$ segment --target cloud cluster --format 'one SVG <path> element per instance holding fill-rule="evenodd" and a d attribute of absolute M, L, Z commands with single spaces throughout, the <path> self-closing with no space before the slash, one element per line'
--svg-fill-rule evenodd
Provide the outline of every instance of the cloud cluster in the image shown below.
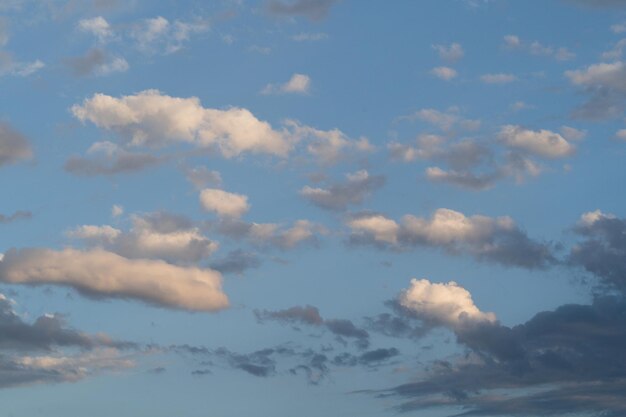
<path fill-rule="evenodd" d="M 107 142 L 105 153 L 109 162 L 99 164 L 111 168 L 90 169 L 94 171 L 122 171 L 117 165 L 128 166 L 117 160 L 133 158 L 145 159 L 144 154 L 128 151 L 141 147 L 153 150 L 183 144 L 216 151 L 226 158 L 234 158 L 247 153 L 272 155 L 283 158 L 288 156 L 298 142 L 306 142 L 308 153 L 322 164 L 334 163 L 345 157 L 346 152 L 370 152 L 374 149 L 365 137 L 354 141 L 337 129 L 325 131 L 306 126 L 292 120 L 284 121 L 282 129 L 275 129 L 268 122 L 260 120 L 247 109 L 234 107 L 226 109 L 204 108 L 197 97 L 184 98 L 172 97 L 155 90 L 146 90 L 136 94 L 117 98 L 103 94 L 96 94 L 71 108 L 72 114 L 82 122 L 90 122 L 102 129 L 116 133 L 121 140 L 123 148 L 115 148 Z M 86 164 L 82 159 L 74 159 L 73 165 Z M 92 152 L 101 151 L 100 146 Z M 141 165 L 133 162 L 132 167 Z"/>
<path fill-rule="evenodd" d="M 481 215 L 467 216 L 457 211 L 442 208 L 435 211 L 431 218 L 421 218 L 410 215 L 404 216 L 400 223 L 381 214 L 371 214 L 367 213 L 356 215 L 347 220 L 347 225 L 351 230 L 350 243 L 355 244 L 367 244 L 401 250 L 406 250 L 418 246 L 440 248 L 451 254 L 467 254 L 478 260 L 531 269 L 544 268 L 555 262 L 551 245 L 547 243 L 533 240 L 508 217 L 493 218 Z"/>
<path fill-rule="evenodd" d="M 163 212 L 157 212 L 141 215 L 131 215 L 132 227 L 126 232 L 108 225 L 82 225 L 67 232 L 68 237 L 81 240 L 89 247 L 99 247 L 118 254 L 126 258 L 137 259 L 161 259 L 174 264 L 194 264 L 206 259 L 218 249 L 218 243 L 204 236 L 198 227 L 185 217 Z"/>

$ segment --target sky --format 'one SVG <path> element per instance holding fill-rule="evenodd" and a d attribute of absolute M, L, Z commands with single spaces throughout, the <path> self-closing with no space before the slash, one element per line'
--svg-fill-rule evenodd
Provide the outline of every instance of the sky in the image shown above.
<path fill-rule="evenodd" d="M 398 0 L 391 2 L 368 0 L 0 0 L 0 417 L 67 416 L 171 417 L 464 416 L 626 416 L 626 91 L 626 0 Z"/>

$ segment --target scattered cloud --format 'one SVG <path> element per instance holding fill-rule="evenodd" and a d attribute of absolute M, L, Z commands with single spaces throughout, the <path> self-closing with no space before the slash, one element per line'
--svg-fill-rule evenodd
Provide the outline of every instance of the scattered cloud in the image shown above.
<path fill-rule="evenodd" d="M 345 223 L 351 230 L 349 242 L 353 244 L 365 244 L 392 248 L 398 250 L 407 250 L 416 246 L 440 248 L 453 255 L 466 254 L 478 260 L 531 269 L 544 268 L 555 262 L 551 244 L 533 240 L 508 217 L 493 218 L 480 215 L 468 216 L 456 211 L 442 208 L 435 211 L 431 218 L 421 218 L 410 215 L 405 215 L 399 223 L 380 214 L 363 214 L 355 215 Z"/>
<path fill-rule="evenodd" d="M 286 83 L 282 84 L 269 84 L 264 87 L 261 91 L 261 93 L 266 95 L 273 94 L 308 94 L 310 90 L 311 84 L 311 80 L 308 75 L 295 73 Z"/>
<path fill-rule="evenodd" d="M 350 205 L 360 204 L 370 195 L 385 184 L 386 180 L 385 176 L 372 176 L 365 170 L 361 170 L 346 176 L 347 180 L 341 183 L 333 183 L 327 188 L 316 188 L 308 186 L 303 187 L 300 191 L 300 195 L 307 200 L 318 207 L 330 210 L 344 210 Z"/>
<path fill-rule="evenodd" d="M 449 67 L 441 66 L 440 67 L 436 67 L 434 68 L 430 71 L 432 75 L 443 80 L 448 81 L 454 79 L 457 75 L 457 71 L 454 69 Z"/>

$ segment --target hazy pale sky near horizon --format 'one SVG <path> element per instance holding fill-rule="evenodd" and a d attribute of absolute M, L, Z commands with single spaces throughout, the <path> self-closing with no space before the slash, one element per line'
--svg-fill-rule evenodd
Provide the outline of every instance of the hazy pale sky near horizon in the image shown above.
<path fill-rule="evenodd" d="M 622 0 L 394 0 L 186 0 L 0 0 L 0 416 L 184 417 L 453 416 L 626 416 L 626 3 Z"/>

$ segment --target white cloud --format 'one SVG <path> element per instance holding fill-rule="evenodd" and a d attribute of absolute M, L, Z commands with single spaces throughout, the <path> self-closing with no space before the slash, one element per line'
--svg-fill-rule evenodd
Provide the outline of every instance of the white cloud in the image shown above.
<path fill-rule="evenodd" d="M 222 216 L 234 218 L 240 217 L 248 211 L 250 207 L 248 203 L 248 197 L 240 194 L 231 193 L 218 189 L 203 189 L 200 194 L 200 201 L 204 209 L 208 211 L 215 212 L 218 216 Z"/>
<path fill-rule="evenodd" d="M 67 237 L 83 240 L 87 245 L 100 247 L 118 254 L 127 258 L 139 259 L 143 258 L 156 259 L 161 259 L 171 263 L 182 264 L 196 263 L 207 258 L 217 250 L 219 245 L 206 237 L 186 218 L 162 212 L 131 216 L 132 224 L 130 231 L 125 232 L 107 225 L 103 226 L 83 225 L 67 232 Z"/>
<path fill-rule="evenodd" d="M 393 220 L 389 219 L 382 215 L 375 214 L 371 215 L 360 216 L 354 219 L 349 220 L 347 224 L 354 232 L 361 233 L 366 233 L 372 236 L 377 242 L 386 243 L 394 245 L 398 243 L 398 234 L 400 230 L 400 226 Z"/>
<path fill-rule="evenodd" d="M 409 288 L 401 293 L 398 298 L 399 304 L 409 310 L 419 318 L 427 322 L 450 327 L 456 329 L 463 326 L 481 323 L 496 323 L 496 314 L 481 312 L 473 301 L 470 292 L 453 281 L 446 283 L 433 283 L 426 279 L 412 279 Z"/>
<path fill-rule="evenodd" d="M 464 51 L 461 45 L 457 43 L 452 43 L 448 46 L 444 45 L 433 45 L 432 48 L 438 53 L 440 58 L 447 61 L 455 62 L 461 59 L 464 55 Z"/>
<path fill-rule="evenodd" d="M 227 158 L 237 156 L 244 152 L 265 153 L 285 157 L 292 148 L 292 141 L 287 132 L 274 130 L 269 123 L 259 120 L 249 110 L 235 107 L 225 110 L 204 108 L 197 97 L 185 98 L 178 98 L 165 95 L 156 90 L 146 90 L 134 95 L 117 98 L 102 94 L 96 94 L 91 98 L 85 100 L 82 105 L 74 105 L 71 110 L 75 117 L 82 121 L 89 121 L 101 128 L 112 130 L 129 139 L 132 146 L 160 147 L 177 143 L 189 143 L 204 147 L 215 147 Z"/>
<path fill-rule="evenodd" d="M 262 89 L 261 94 L 308 94 L 311 84 L 311 80 L 309 76 L 304 74 L 295 73 L 286 83 L 277 85 L 278 84 L 269 84 Z"/>
<path fill-rule="evenodd" d="M 626 129 L 619 129 L 621 130 L 617 131 L 615 135 L 617 139 L 621 140 L 626 141 Z"/>
<path fill-rule="evenodd" d="M 544 45 L 538 41 L 534 41 L 530 43 L 523 42 L 517 35 L 508 35 L 503 37 L 506 48 L 511 49 L 524 50 L 532 55 L 545 56 L 551 57 L 559 61 L 563 61 L 570 60 L 576 57 L 576 54 L 575 54 L 564 47 L 556 47 Z"/>
<path fill-rule="evenodd" d="M 570 143 L 562 136 L 558 133 L 543 129 L 536 131 L 527 129 L 514 125 L 506 125 L 501 128 L 499 135 L 500 140 L 507 146 L 523 150 L 535 155 L 547 158 L 561 158 L 572 155 L 575 151 L 575 146 Z"/>
<path fill-rule="evenodd" d="M 213 311 L 228 307 L 228 298 L 221 290 L 221 276 L 218 272 L 208 269 L 175 266 L 159 260 L 136 259 L 132 260 L 101 249 L 85 250 L 66 249 L 59 251 L 47 249 L 29 248 L 18 250 L 12 249 L 6 252 L 0 264 L 0 280 L 7 283 L 18 284 L 40 284 L 69 286 L 90 296 L 109 298 L 130 298 L 161 306 L 198 311 Z"/>
<path fill-rule="evenodd" d="M 431 74 L 443 80 L 449 81 L 457 76 L 457 71 L 452 68 L 443 66 L 439 66 L 441 67 L 436 67 L 431 70 Z"/>
<path fill-rule="evenodd" d="M 94 36 L 101 42 L 105 42 L 113 36 L 113 32 L 111 27 L 109 23 L 101 16 L 88 19 L 81 19 L 78 23 L 78 28 L 80 31 L 88 33 Z"/>
<path fill-rule="evenodd" d="M 586 137 L 587 133 L 587 131 L 578 129 L 563 125 L 565 126 L 561 126 L 560 130 L 561 134 L 566 140 L 571 141 L 578 141 L 582 140 Z"/>
<path fill-rule="evenodd" d="M 491 74 L 486 74 L 481 76 L 482 82 L 489 84 L 505 84 L 513 82 L 517 80 L 516 76 L 512 74 L 502 73 L 493 73 Z"/>
<path fill-rule="evenodd" d="M 626 84 L 624 81 L 626 78 L 626 64 L 619 61 L 612 63 L 605 63 L 593 64 L 582 70 L 578 70 L 566 71 L 565 74 L 573 84 L 583 86 L 604 86 L 612 88 L 622 92 L 626 92 Z"/>

